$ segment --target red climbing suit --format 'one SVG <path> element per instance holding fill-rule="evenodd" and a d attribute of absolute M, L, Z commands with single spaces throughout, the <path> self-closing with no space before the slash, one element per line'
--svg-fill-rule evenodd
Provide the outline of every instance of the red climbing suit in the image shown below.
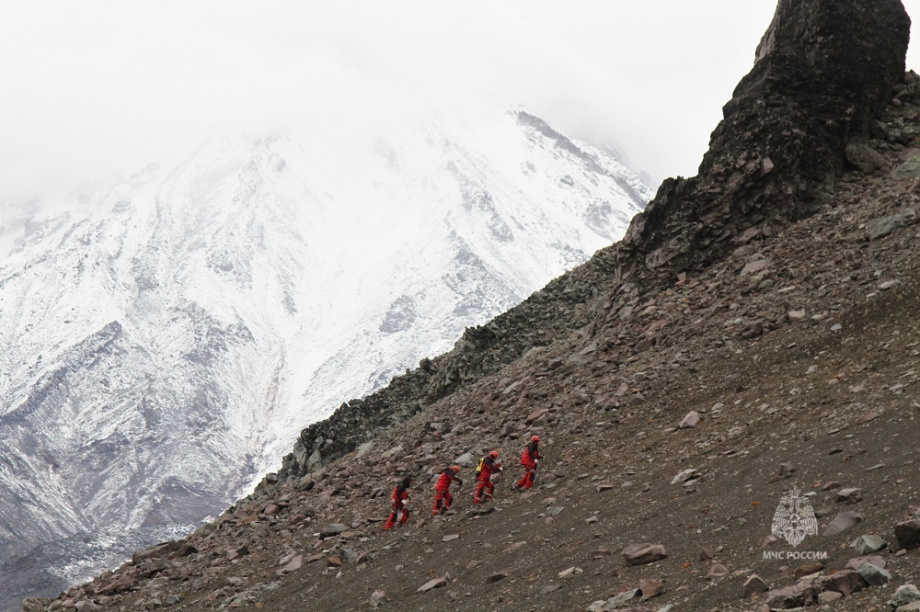
<path fill-rule="evenodd" d="M 462 487 L 462 480 L 455 475 L 459 472 L 459 466 L 453 466 L 444 469 L 436 483 L 435 488 L 436 494 L 432 510 L 432 515 L 436 516 L 445 512 L 449 509 L 452 503 L 453 499 L 449 489 L 453 482 L 458 482 Z"/>
<path fill-rule="evenodd" d="M 386 523 L 385 529 L 392 529 L 396 524 L 396 519 L 400 512 L 402 513 L 399 523 L 400 527 L 408 522 L 409 516 L 408 501 L 409 495 L 408 488 L 412 481 L 407 477 L 398 485 L 394 489 L 392 495 L 392 510 Z"/>
<path fill-rule="evenodd" d="M 525 475 L 515 484 L 519 488 L 523 488 L 527 489 L 531 488 L 534 482 L 535 472 L 538 462 L 542 458 L 538 449 L 539 439 L 535 435 L 525 448 L 520 462 L 525 468 Z"/>
<path fill-rule="evenodd" d="M 494 452 L 485 458 L 482 463 L 475 492 L 474 503 L 480 503 L 490 499 L 494 491 L 494 483 L 491 482 L 491 476 L 493 472 L 501 472 L 501 465 L 497 460 L 497 453 Z M 485 496 L 482 495 L 484 490 L 486 491 Z"/>

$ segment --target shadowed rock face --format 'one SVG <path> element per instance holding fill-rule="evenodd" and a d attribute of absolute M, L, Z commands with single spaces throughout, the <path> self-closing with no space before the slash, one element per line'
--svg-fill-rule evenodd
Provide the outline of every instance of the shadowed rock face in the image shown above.
<path fill-rule="evenodd" d="M 721 257 L 741 242 L 772 233 L 781 226 L 810 214 L 827 201 L 835 180 L 844 167 L 846 143 L 867 137 L 870 123 L 879 116 L 891 98 L 892 87 L 903 80 L 910 22 L 900 1 L 780 0 L 773 21 L 758 46 L 754 68 L 739 84 L 723 110 L 724 119 L 714 132 L 697 177 L 665 180 L 653 202 L 635 218 L 621 246 L 619 260 L 635 282 L 643 278 L 663 280 L 683 271 L 692 271 Z"/>

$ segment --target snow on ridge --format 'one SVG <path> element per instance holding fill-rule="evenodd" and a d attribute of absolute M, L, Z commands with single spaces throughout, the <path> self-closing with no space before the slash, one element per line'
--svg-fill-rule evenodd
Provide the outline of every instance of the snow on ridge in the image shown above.
<path fill-rule="evenodd" d="M 262 472 L 276 467 L 301 428 L 330 414 L 343 401 L 369 393 L 421 358 L 448 350 L 466 327 L 486 322 L 621 235 L 652 193 L 619 162 L 532 119 L 521 121 L 521 109 L 499 114 L 477 130 L 459 123 L 428 124 L 398 140 L 374 139 L 345 159 L 283 136 L 210 142 L 174 163 L 145 169 L 120 185 L 86 195 L 72 213 L 58 203 L 51 215 L 38 206 L 0 207 L 0 246 L 13 252 L 0 257 L 0 340 L 12 350 L 0 355 L 0 448 L 31 458 L 0 471 L 0 545 L 17 554 L 74 535 L 64 524 L 69 516 L 84 516 L 93 551 L 117 548 L 116 536 L 127 528 L 132 544 L 155 532 L 186 529 L 246 491 Z M 16 501 L 26 483 L 44 483 L 34 489 L 36 506 L 61 509 L 45 527 Z M 75 557 L 67 565 L 84 574 L 87 564 Z"/>

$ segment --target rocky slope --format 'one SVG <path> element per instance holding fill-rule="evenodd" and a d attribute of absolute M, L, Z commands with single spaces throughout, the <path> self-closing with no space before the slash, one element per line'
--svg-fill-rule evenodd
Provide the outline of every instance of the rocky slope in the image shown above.
<path fill-rule="evenodd" d="M 0 208 L 0 336 L 0 516 L 0 601 L 42 588 L 52 592 L 122 561 L 136 548 L 186 533 L 245 493 L 289 450 L 300 428 L 330 414 L 347 396 L 370 393 L 426 355 L 446 350 L 464 328 L 488 320 L 625 232 L 629 220 L 651 195 L 632 173 L 598 149 L 573 141 L 522 109 L 513 109 L 479 127 L 484 134 L 445 122 L 376 141 L 345 158 L 292 138 L 232 139 L 209 143 L 172 165 L 144 170 L 121 185 L 91 193 L 57 211 L 32 204 Z"/>
<path fill-rule="evenodd" d="M 422 364 L 391 388 L 340 409 L 328 423 L 306 430 L 282 471 L 191 537 L 138 553 L 133 561 L 51 601 L 29 600 L 24 609 L 303 609 L 304 600 L 317 609 L 486 610 L 772 610 L 819 604 L 826 610 L 918 609 L 920 512 L 917 439 L 920 404 L 920 338 L 917 207 L 920 178 L 920 78 L 902 73 L 908 20 L 899 2 L 781 0 L 752 72 L 729 105 L 698 178 L 668 182 L 625 239 L 485 327 L 468 330 L 452 352 Z M 506 482 L 493 505 L 472 506 L 468 485 L 447 517 L 430 518 L 433 480 L 446 463 L 469 465 L 481 453 L 497 447 L 512 469 L 527 436 L 542 436 L 546 458 L 536 489 L 517 495 Z M 413 521 L 401 531 L 382 532 L 391 487 L 405 473 L 416 475 Z M 801 491 L 803 541 L 794 548 L 776 527 L 794 487 Z"/>

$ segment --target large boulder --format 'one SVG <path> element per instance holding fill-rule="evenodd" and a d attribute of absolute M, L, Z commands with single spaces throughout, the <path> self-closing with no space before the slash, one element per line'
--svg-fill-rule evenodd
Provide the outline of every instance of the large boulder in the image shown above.
<path fill-rule="evenodd" d="M 920 547 L 920 518 L 916 518 L 899 523 L 895 527 L 895 536 L 898 541 L 899 547 L 907 549 L 912 549 Z"/>

